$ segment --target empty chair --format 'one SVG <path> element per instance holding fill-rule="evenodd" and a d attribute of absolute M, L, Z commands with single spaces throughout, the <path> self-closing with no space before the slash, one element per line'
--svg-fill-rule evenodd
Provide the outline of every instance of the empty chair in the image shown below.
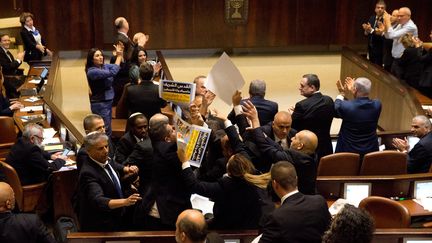
<path fill-rule="evenodd" d="M 369 153 L 364 156 L 362 164 L 360 170 L 360 175 L 390 175 L 407 174 L 407 155 L 404 153 L 396 151 L 379 151 L 375 152 Z"/>
<path fill-rule="evenodd" d="M 376 228 L 410 228 L 411 218 L 408 209 L 401 204 L 397 202 L 387 198 L 375 196 L 371 196 L 362 200 L 359 205 L 359 208 L 362 208 L 369 212 L 369 213 L 374 219 Z"/>
<path fill-rule="evenodd" d="M 11 186 L 15 194 L 15 197 L 18 208 L 21 212 L 30 212 L 34 211 L 41 196 L 45 187 L 46 183 L 45 182 L 31 185 L 22 186 L 17 173 L 13 167 L 6 163 L 0 160 L 0 171 L 4 174 L 6 178 L 6 182 Z"/>
<path fill-rule="evenodd" d="M 319 163 L 318 169 L 317 176 L 343 176 L 358 175 L 360 164 L 360 158 L 359 154 L 344 152 L 332 154 L 322 157 Z"/>

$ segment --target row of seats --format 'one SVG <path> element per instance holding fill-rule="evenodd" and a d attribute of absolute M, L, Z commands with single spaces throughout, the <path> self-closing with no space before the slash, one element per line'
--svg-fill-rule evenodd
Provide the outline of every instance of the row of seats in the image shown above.
<path fill-rule="evenodd" d="M 320 176 L 343 176 L 366 175 L 390 175 L 407 174 L 407 155 L 404 153 L 396 151 L 379 151 L 366 154 L 361 162 L 359 154 L 346 152 L 333 154 L 322 157 L 319 164 L 317 175 Z"/>
<path fill-rule="evenodd" d="M 376 196 L 371 196 L 364 199 L 360 202 L 359 207 L 365 209 L 374 219 L 376 228 L 409 228 L 411 225 L 411 216 L 407 208 L 401 204 L 388 198 Z M 432 222 L 427 222 L 422 224 L 422 227 L 428 228 L 432 227 Z"/>

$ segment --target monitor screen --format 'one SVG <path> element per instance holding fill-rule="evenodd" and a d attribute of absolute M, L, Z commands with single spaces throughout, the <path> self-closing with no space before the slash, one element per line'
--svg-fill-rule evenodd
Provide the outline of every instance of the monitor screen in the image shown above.
<path fill-rule="evenodd" d="M 432 180 L 425 180 L 421 181 L 415 181 L 414 184 L 414 195 L 413 195 L 416 199 L 432 197 Z"/>
<path fill-rule="evenodd" d="M 344 183 L 344 198 L 351 204 L 357 207 L 360 202 L 360 201 L 369 196 L 370 196 L 371 192 L 371 183 Z"/>

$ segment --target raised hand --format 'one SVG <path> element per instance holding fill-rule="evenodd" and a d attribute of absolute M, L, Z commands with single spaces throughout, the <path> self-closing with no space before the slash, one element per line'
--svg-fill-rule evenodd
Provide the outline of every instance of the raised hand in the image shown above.
<path fill-rule="evenodd" d="M 233 94 L 232 99 L 233 106 L 241 105 L 240 104 L 241 99 L 242 101 L 241 91 L 238 91 L 238 90 Z"/>

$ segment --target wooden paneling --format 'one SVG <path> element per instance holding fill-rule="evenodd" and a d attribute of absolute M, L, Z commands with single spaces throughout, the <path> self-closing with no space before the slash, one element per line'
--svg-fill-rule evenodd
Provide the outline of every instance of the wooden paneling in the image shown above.
<path fill-rule="evenodd" d="M 88 49 L 94 46 L 109 48 L 115 32 L 113 24 L 114 17 L 123 16 L 127 18 L 130 24 L 130 36 L 139 31 L 143 31 L 151 35 L 148 49 L 195 48 L 260 48 L 265 47 L 288 48 L 296 46 L 306 50 L 311 46 L 321 46 L 323 51 L 332 46 L 340 46 L 345 45 L 366 47 L 366 41 L 361 26 L 373 13 L 376 0 L 329 0 L 325 1 L 317 0 L 249 0 L 248 22 L 243 25 L 231 25 L 225 22 L 224 0 L 110 0 L 81 0 L 67 1 L 45 0 L 33 0 L 24 2 L 24 10 L 35 13 L 35 24 L 41 31 L 48 42 L 48 46 L 55 50 L 78 49 Z M 393 0 L 387 4 L 390 10 L 404 6 L 410 7 L 413 14 L 412 18 L 419 27 L 419 34 L 422 39 L 428 40 L 428 35 L 432 26 L 428 17 L 431 9 L 429 0 Z"/>

